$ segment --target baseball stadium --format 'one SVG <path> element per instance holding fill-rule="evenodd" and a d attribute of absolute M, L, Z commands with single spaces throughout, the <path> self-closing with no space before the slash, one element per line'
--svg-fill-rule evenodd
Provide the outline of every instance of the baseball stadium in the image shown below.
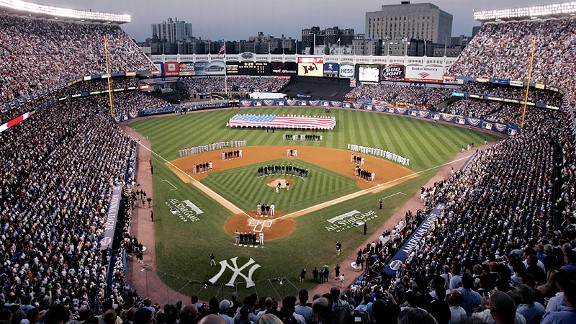
<path fill-rule="evenodd" d="M 474 12 L 482 27 L 457 58 L 435 57 L 227 53 L 147 56 L 121 28 L 131 16 L 39 5 L 20 1 L 0 1 L 0 31 L 2 182 L 0 217 L 0 281 L 1 323 L 85 323 L 266 323 L 273 314 L 281 323 L 462 323 L 475 320 L 485 323 L 565 323 L 576 322 L 576 167 L 574 103 L 576 3 L 548 4 L 536 7 Z M 169 91 L 185 99 L 169 101 Z"/>

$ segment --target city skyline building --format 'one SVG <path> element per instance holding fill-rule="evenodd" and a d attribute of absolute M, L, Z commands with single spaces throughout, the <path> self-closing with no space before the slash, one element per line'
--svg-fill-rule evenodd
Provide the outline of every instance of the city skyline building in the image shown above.
<path fill-rule="evenodd" d="M 152 35 L 152 39 L 164 40 L 169 43 L 176 43 L 183 40 L 192 38 L 192 24 L 184 21 L 179 21 L 176 16 L 175 19 L 169 18 L 161 23 L 155 23 L 151 24 Z"/>
<path fill-rule="evenodd" d="M 401 1 L 401 4 L 387 5 L 382 5 L 382 11 L 366 12 L 365 31 L 366 37 L 370 40 L 403 40 L 408 41 L 412 39 L 430 41 L 435 44 L 449 44 L 451 37 L 453 17 L 450 13 L 445 12 L 435 5 L 430 3 L 425 3 L 411 4 L 410 1 Z"/>

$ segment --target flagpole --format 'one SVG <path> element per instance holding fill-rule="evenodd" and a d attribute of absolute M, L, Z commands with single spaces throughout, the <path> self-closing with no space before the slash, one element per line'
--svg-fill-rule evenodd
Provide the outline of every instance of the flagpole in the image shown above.
<path fill-rule="evenodd" d="M 313 47 L 311 52 L 314 52 L 315 55 L 315 50 L 316 38 L 316 34 L 313 34 Z"/>
<path fill-rule="evenodd" d="M 226 43 L 224 38 L 223 40 L 224 53 L 224 57 L 223 59 L 225 67 L 224 70 L 224 80 L 225 92 L 226 96 L 228 95 L 227 80 L 226 66 L 225 62 L 226 52 Z"/>

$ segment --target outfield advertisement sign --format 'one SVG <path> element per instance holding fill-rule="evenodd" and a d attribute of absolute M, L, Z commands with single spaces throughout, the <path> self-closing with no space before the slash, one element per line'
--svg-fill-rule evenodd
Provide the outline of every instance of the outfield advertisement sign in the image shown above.
<path fill-rule="evenodd" d="M 225 63 L 222 61 L 212 61 L 210 62 L 196 62 L 194 66 L 195 74 L 196 75 L 225 75 L 226 69 Z"/>
<path fill-rule="evenodd" d="M 271 65 L 272 75 L 296 75 L 298 72 L 298 64 L 295 62 L 272 62 Z"/>
<path fill-rule="evenodd" d="M 396 276 L 396 271 L 400 269 L 405 262 L 409 254 L 418 249 L 423 239 L 431 229 L 435 226 L 438 216 L 445 208 L 445 204 L 440 203 L 428 214 L 424 220 L 416 229 L 405 242 L 399 250 L 385 267 L 384 270 L 387 275 L 392 276 Z"/>
<path fill-rule="evenodd" d="M 405 81 L 417 82 L 442 83 L 444 75 L 443 67 L 431 66 L 406 66 Z"/>
<path fill-rule="evenodd" d="M 324 67 L 323 74 L 324 77 L 333 78 L 338 78 L 339 76 L 339 64 L 337 63 L 324 63 Z"/>
<path fill-rule="evenodd" d="M 345 78 L 350 79 L 354 78 L 354 64 L 346 63 L 342 63 L 344 64 L 340 64 L 339 69 L 339 77 L 341 78 Z"/>
<path fill-rule="evenodd" d="M 204 212 L 193 203 L 189 200 L 181 201 L 177 199 L 169 199 L 166 203 L 171 213 L 185 222 L 195 222 L 201 220 L 197 216 Z"/>
<path fill-rule="evenodd" d="M 112 247 L 113 240 L 117 222 L 121 202 L 122 194 L 122 186 L 115 186 L 113 189 L 107 216 L 106 221 L 104 225 L 104 236 L 100 244 L 100 249 L 104 250 Z"/>
<path fill-rule="evenodd" d="M 357 210 L 353 210 L 344 214 L 339 215 L 331 218 L 326 221 L 330 224 L 326 225 L 326 230 L 330 232 L 341 232 L 362 225 L 366 222 L 370 220 L 374 219 L 378 217 L 375 212 L 371 210 L 367 212 L 363 213 Z"/>
<path fill-rule="evenodd" d="M 323 77 L 324 66 L 324 62 L 323 58 L 317 57 L 298 57 L 298 75 L 300 76 Z"/>
<path fill-rule="evenodd" d="M 381 80 L 384 81 L 403 81 L 405 77 L 405 69 L 404 65 L 398 64 L 392 64 L 384 66 L 383 65 L 381 76 Z"/>
<path fill-rule="evenodd" d="M 363 82 L 368 82 L 379 83 L 380 67 L 379 65 L 365 65 L 361 64 L 356 66 L 358 66 L 358 81 Z"/>
<path fill-rule="evenodd" d="M 170 77 L 175 76 L 179 76 L 179 63 L 175 62 L 165 62 L 163 66 L 164 70 L 163 71 L 163 76 Z"/>
<path fill-rule="evenodd" d="M 182 76 L 194 76 L 195 74 L 194 62 L 181 62 L 179 65 L 179 75 Z"/>

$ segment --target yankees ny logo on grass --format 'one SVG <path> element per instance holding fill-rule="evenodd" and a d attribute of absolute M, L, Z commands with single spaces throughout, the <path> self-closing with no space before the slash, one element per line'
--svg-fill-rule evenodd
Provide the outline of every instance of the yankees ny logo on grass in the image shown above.
<path fill-rule="evenodd" d="M 233 267 L 228 264 L 228 260 L 224 260 L 219 262 L 221 267 L 220 271 L 213 277 L 208 281 L 213 284 L 220 278 L 227 268 L 228 268 L 234 272 L 230 280 L 226 285 L 233 287 L 238 275 L 244 278 L 246 282 L 246 288 L 249 288 L 255 286 L 255 284 L 252 279 L 253 272 L 262 266 L 256 263 L 252 258 L 245 264 L 242 267 L 238 268 L 237 261 L 237 257 L 230 259 Z M 251 265 L 252 265 L 248 272 L 248 276 L 244 275 L 241 271 Z"/>

